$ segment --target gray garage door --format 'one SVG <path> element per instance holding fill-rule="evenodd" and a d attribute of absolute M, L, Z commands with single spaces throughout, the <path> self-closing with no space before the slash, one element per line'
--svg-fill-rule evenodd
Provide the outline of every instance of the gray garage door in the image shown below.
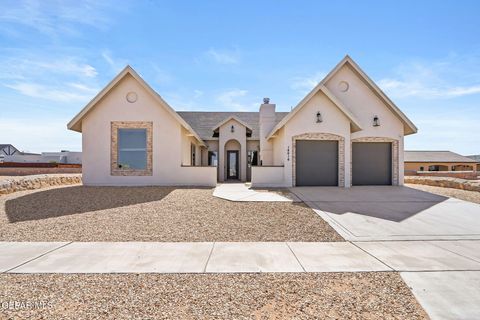
<path fill-rule="evenodd" d="M 392 154 L 391 143 L 373 143 L 360 142 L 352 144 L 352 185 L 392 185 Z"/>
<path fill-rule="evenodd" d="M 338 142 L 336 141 L 297 140 L 296 143 L 296 186 L 338 186 Z"/>

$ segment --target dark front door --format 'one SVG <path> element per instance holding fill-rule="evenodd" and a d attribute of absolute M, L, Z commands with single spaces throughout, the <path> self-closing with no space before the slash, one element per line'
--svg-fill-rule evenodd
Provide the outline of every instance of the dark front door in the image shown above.
<path fill-rule="evenodd" d="M 296 186 L 338 186 L 338 141 L 298 140 L 296 143 Z"/>
<path fill-rule="evenodd" d="M 352 143 L 352 185 L 392 185 L 392 143 L 374 142 L 373 143 L 363 142 Z"/>
<path fill-rule="evenodd" d="M 238 174 L 239 168 L 238 158 L 239 152 L 237 151 L 227 151 L 227 179 L 238 179 L 239 177 L 239 172 Z"/>

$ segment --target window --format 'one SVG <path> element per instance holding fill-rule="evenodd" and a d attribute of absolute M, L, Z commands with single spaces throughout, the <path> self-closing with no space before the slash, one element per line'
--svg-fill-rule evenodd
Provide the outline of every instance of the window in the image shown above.
<path fill-rule="evenodd" d="M 419 171 L 424 171 L 424 167 L 422 166 L 420 166 Z"/>
<path fill-rule="evenodd" d="M 193 144 L 191 144 L 191 166 L 195 166 L 196 162 L 195 159 L 196 161 L 196 155 L 195 150 L 196 152 L 196 146 Z"/>
<path fill-rule="evenodd" d="M 258 164 L 258 152 L 254 150 L 250 150 L 249 152 L 248 150 L 248 160 L 247 158 L 248 164 L 250 164 L 252 166 L 257 166 Z"/>
<path fill-rule="evenodd" d="M 215 151 L 208 151 L 208 166 L 217 166 L 217 156 L 219 154 Z"/>
<path fill-rule="evenodd" d="M 118 128 L 118 169 L 130 169 L 145 170 L 147 167 L 147 129 Z"/>
<path fill-rule="evenodd" d="M 139 121 L 115 121 L 111 123 L 111 176 L 149 176 L 153 175 L 153 154 L 152 150 L 153 140 L 153 122 Z"/>

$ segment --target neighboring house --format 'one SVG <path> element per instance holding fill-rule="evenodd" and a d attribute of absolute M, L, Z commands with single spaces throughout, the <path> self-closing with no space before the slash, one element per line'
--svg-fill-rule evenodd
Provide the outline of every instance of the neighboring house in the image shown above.
<path fill-rule="evenodd" d="M 12 155 L 6 156 L 5 155 L 4 162 L 29 163 L 50 163 L 52 162 L 66 164 L 80 164 L 83 162 L 81 161 L 82 153 L 80 152 L 72 152 L 63 150 L 59 152 L 43 152 L 40 154 L 36 154 L 16 153 Z"/>
<path fill-rule="evenodd" d="M 2 159 L 6 156 L 13 155 L 17 153 L 20 153 L 20 151 L 12 145 L 10 144 L 0 144 L 0 156 Z"/>
<path fill-rule="evenodd" d="M 476 171 L 477 169 L 478 161 L 458 154 L 450 151 L 405 151 L 405 171 L 447 171 Z"/>
<path fill-rule="evenodd" d="M 17 148 L 10 144 L 0 144 L 0 162 L 3 162 L 8 161 L 8 158 L 13 156 L 26 155 L 34 155 L 34 153 L 20 152 Z"/>
<path fill-rule="evenodd" d="M 291 112 L 276 112 L 275 107 L 266 97 L 258 112 L 177 112 L 165 101 L 128 65 L 76 116 L 68 123 L 68 128 L 82 133 L 83 157 L 83 182 L 87 185 L 201 185 L 214 186 L 218 181 L 237 180 L 244 181 L 251 180 L 253 186 L 288 186 L 319 185 L 349 187 L 353 185 L 403 185 L 403 140 L 405 135 L 416 133 L 417 128 L 373 82 L 350 57 L 346 56 Z"/>
<path fill-rule="evenodd" d="M 467 156 L 467 157 L 476 161 L 477 163 L 476 167 L 477 169 L 475 170 L 480 171 L 480 155 L 469 155 L 471 156 Z"/>

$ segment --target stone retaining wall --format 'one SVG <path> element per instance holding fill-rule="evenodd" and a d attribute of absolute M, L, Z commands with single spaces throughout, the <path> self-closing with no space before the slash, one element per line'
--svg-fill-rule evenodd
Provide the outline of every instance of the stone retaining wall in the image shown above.
<path fill-rule="evenodd" d="M 0 176 L 24 176 L 31 175 L 54 174 L 65 174 L 82 173 L 82 168 L 80 167 L 76 168 L 54 167 L 49 168 L 47 167 L 0 167 Z"/>
<path fill-rule="evenodd" d="M 405 176 L 405 183 L 415 184 L 419 184 L 433 186 L 441 187 L 452 188 L 471 191 L 475 191 L 480 192 L 480 180 L 467 180 L 458 178 L 444 177 L 432 177 L 410 176 Z"/>
<path fill-rule="evenodd" d="M 75 174 L 57 175 L 51 174 L 53 175 L 35 175 L 23 177 L 17 177 L 7 178 L 3 180 L 0 180 L 0 195 L 12 193 L 18 191 L 30 190 L 53 186 L 64 185 L 78 184 L 82 182 L 82 178 L 81 174 Z"/>
<path fill-rule="evenodd" d="M 444 177 L 449 177 L 465 179 L 472 180 L 476 180 L 480 175 L 480 173 L 476 171 L 415 171 L 405 170 L 405 176 L 421 176 Z"/>

